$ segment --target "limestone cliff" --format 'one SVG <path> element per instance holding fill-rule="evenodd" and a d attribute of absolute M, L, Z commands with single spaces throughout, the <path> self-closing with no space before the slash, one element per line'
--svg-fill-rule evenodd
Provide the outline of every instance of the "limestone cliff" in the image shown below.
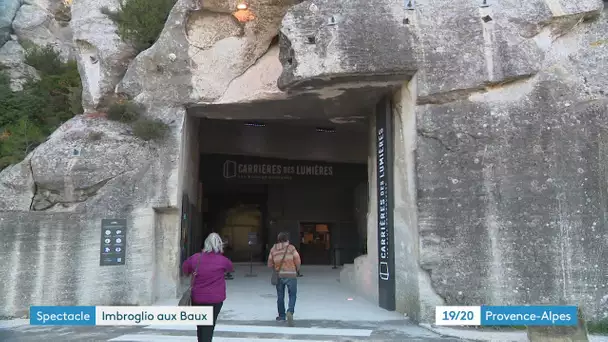
<path fill-rule="evenodd" d="M 118 37 L 113 23 L 96 9 L 117 4 L 112 0 L 80 0 L 73 4 L 71 15 L 72 44 L 77 58 L 84 86 L 83 103 L 87 114 L 71 119 L 21 163 L 0 172 L 0 226 L 7 241 L 20 241 L 0 253 L 7 262 L 0 270 L 7 293 L 0 314 L 13 315 L 25 309 L 21 303 L 149 303 L 170 291 L 175 280 L 163 273 L 167 261 L 152 251 L 165 243 L 166 251 L 175 252 L 177 238 L 158 227 L 176 228 L 178 216 L 162 216 L 181 205 L 180 165 L 187 162 L 187 107 L 271 99 L 284 100 L 297 93 L 321 93 L 324 87 L 342 91 L 363 86 L 404 85 L 395 96 L 397 182 L 395 217 L 398 269 L 398 309 L 422 320 L 431 320 L 433 304 L 579 303 L 593 320 L 608 314 L 603 298 L 608 294 L 608 244 L 606 158 L 607 69 L 602 65 L 608 52 L 608 17 L 601 0 L 486 1 L 418 0 L 405 8 L 403 1 L 379 0 L 249 1 L 256 18 L 243 24 L 235 19 L 236 1 L 207 1 L 177 0 L 155 45 L 136 55 Z M 114 282 L 124 271 L 86 271 L 70 280 L 69 296 L 62 296 L 59 287 L 21 287 L 19 273 L 35 264 L 41 266 L 33 272 L 60 272 L 65 268 L 98 269 L 95 252 L 99 219 L 114 215 L 129 218 L 133 223 L 130 244 L 139 252 L 137 261 L 124 267 L 131 278 Z M 146 114 L 170 125 L 172 136 L 161 142 L 143 142 L 133 137 L 127 126 L 109 121 L 96 112 L 105 98 L 118 92 L 145 106 Z M 63 31 L 41 14 L 43 5 L 22 9 L 5 0 L 2 6 L 12 9 L 0 18 L 0 40 L 8 17 L 17 35 L 2 48 L 18 50 L 19 35 L 41 37 Z M 78 221 L 80 226 L 64 223 L 74 235 L 47 242 L 49 218 Z M 369 241 L 369 256 L 360 258 L 361 274 L 375 275 L 374 242 Z M 55 253 L 69 245 L 81 262 L 56 254 L 47 264 L 43 251 Z M 23 245 L 44 244 L 38 251 L 26 254 Z M 102 132 L 102 139 L 90 139 L 90 132 Z M 32 71 L 15 63 L 11 70 Z M 28 13 L 37 20 L 27 24 Z M 373 291 L 367 283 L 358 288 Z M 98 292 L 86 287 L 96 283 Z M 155 284 L 139 290 L 139 284 Z"/>

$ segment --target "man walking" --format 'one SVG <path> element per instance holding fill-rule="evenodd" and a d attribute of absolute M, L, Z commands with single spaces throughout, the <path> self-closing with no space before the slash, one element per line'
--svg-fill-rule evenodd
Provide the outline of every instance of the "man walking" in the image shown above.
<path fill-rule="evenodd" d="M 289 326 L 293 326 L 293 317 L 295 310 L 295 306 L 297 294 L 297 279 L 301 264 L 300 256 L 295 247 L 289 243 L 289 236 L 287 232 L 278 233 L 277 243 L 271 249 L 268 259 L 268 267 L 274 268 L 278 275 L 278 282 L 276 286 L 277 294 L 277 302 L 278 312 L 277 321 L 288 321 Z M 285 287 L 288 291 L 288 306 L 287 311 L 285 308 Z"/>

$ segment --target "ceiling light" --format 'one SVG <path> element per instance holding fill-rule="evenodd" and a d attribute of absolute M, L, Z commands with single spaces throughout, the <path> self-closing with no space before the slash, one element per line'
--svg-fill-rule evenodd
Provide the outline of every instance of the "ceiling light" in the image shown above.
<path fill-rule="evenodd" d="M 246 125 L 244 126 L 255 127 L 265 127 L 265 124 L 261 122 L 248 122 L 244 124 Z"/>
<path fill-rule="evenodd" d="M 255 17 L 253 13 L 249 9 L 247 4 L 243 2 L 242 2 L 237 5 L 237 9 L 233 14 L 233 15 L 238 21 L 242 23 L 246 23 L 255 19 Z"/>
<path fill-rule="evenodd" d="M 330 133 L 334 133 L 336 132 L 335 128 L 329 128 L 317 127 L 316 130 L 317 132 Z"/>

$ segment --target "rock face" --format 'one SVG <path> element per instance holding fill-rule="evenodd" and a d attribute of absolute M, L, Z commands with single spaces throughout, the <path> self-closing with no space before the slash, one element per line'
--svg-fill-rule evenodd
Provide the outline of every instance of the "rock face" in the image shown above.
<path fill-rule="evenodd" d="M 155 219 L 162 219 L 163 215 L 154 215 L 154 208 L 175 206 L 176 191 L 158 184 L 170 178 L 179 151 L 172 150 L 179 145 L 174 135 L 167 137 L 163 144 L 147 143 L 135 137 L 125 125 L 112 122 L 102 117 L 81 115 L 65 123 L 24 161 L 3 171 L 0 187 L 4 195 L 0 201 L 0 228 L 14 244 L 12 249 L 4 249 L 1 257 L 12 265 L 0 269 L 2 277 L 25 272 L 56 275 L 45 281 L 44 289 L 31 277 L 3 283 L 6 292 L 0 316 L 22 315 L 24 308 L 22 302 L 106 303 L 149 303 L 154 301 L 162 290 L 163 277 L 171 277 L 171 271 L 155 277 L 155 269 L 173 263 L 165 261 L 156 267 L 155 242 L 163 243 L 163 231 L 155 231 Z M 91 252 L 99 249 L 100 218 L 126 217 L 129 223 L 127 257 L 129 261 L 128 272 L 134 275 L 117 282 L 115 270 L 106 269 L 98 273 L 99 254 Z M 136 283 L 150 284 L 149 288 L 136 290 Z M 183 112 L 173 112 L 174 117 L 183 116 Z M 33 192 L 34 196 L 28 200 L 26 194 Z M 142 255 L 138 250 L 148 251 Z M 167 259 L 176 258 L 168 254 Z"/>
<path fill-rule="evenodd" d="M 0 68 L 7 70 L 7 73 L 11 81 L 11 89 L 14 91 L 18 91 L 23 89 L 23 85 L 30 79 L 36 80 L 38 77 L 37 71 L 32 67 L 26 64 L 25 63 L 25 51 L 17 41 L 12 41 L 12 40 L 5 43 L 0 49 Z"/>
<path fill-rule="evenodd" d="M 231 15 L 236 9 L 236 3 L 230 4 L 204 1 L 201 9 L 195 10 L 195 2 L 188 0 L 179 0 L 170 15 L 164 30 L 154 46 L 138 55 L 130 67 L 118 88 L 118 92 L 125 93 L 144 103 L 172 103 L 182 105 L 188 103 L 210 103 L 220 100 L 233 80 L 241 76 L 251 67 L 268 51 L 272 41 L 277 35 L 282 18 L 291 2 L 287 1 L 250 1 L 249 6 L 256 9 L 255 20 L 244 23 L 239 22 Z"/>
<path fill-rule="evenodd" d="M 603 199 L 608 186 L 603 175 L 604 139 L 608 98 L 604 91 L 606 71 L 599 63 L 607 48 L 602 39 L 608 29 L 605 11 L 600 19 L 593 19 L 601 12 L 602 4 L 596 1 L 580 2 L 584 12 L 573 11 L 570 7 L 552 7 L 539 0 L 510 8 L 494 5 L 483 10 L 496 24 L 480 23 L 479 35 L 468 35 L 470 41 L 480 40 L 469 47 L 461 41 L 457 51 L 466 58 L 441 60 L 450 63 L 450 69 L 422 68 L 416 78 L 418 93 L 416 106 L 409 109 L 417 122 L 416 172 L 420 265 L 430 276 L 430 287 L 447 305 L 482 303 L 510 304 L 533 303 L 569 303 L 581 305 L 588 319 L 599 319 L 607 312 L 599 304 L 607 292 L 607 276 L 601 267 L 608 259 L 605 242 L 608 231 L 604 223 Z M 535 34 L 528 38 L 516 37 L 517 25 Z M 503 37 L 495 50 L 482 37 Z M 477 72 L 464 73 L 477 63 L 466 65 L 476 58 L 481 65 Z M 422 310 L 423 319 L 430 320 L 432 315 L 430 310 Z M 496 51 L 501 58 L 490 58 L 488 51 Z M 524 48 L 511 48 L 516 38 Z M 437 59 L 433 57 L 428 63 L 435 67 Z M 472 48 L 483 45 L 486 53 Z"/>
<path fill-rule="evenodd" d="M 11 25 L 15 16 L 17 13 L 21 4 L 21 0 L 1 0 L 0 3 L 0 47 L 9 40 L 11 31 Z"/>
<path fill-rule="evenodd" d="M 116 27 L 100 10 L 103 6 L 116 7 L 118 1 L 74 1 L 71 24 L 83 86 L 83 105 L 88 113 L 67 122 L 22 162 L 3 171 L 2 189 L 10 189 L 9 196 L 0 200 L 0 227 L 14 243 L 15 249 L 3 252 L 2 258 L 10 261 L 10 266 L 0 269 L 2 279 L 17 279 L 4 284 L 8 294 L 3 300 L 0 316 L 21 315 L 26 309 L 23 303 L 61 302 L 66 303 L 131 303 L 150 304 L 159 299 L 175 297 L 178 285 L 179 213 L 181 190 L 180 163 L 186 163 L 192 152 L 182 146 L 182 137 L 199 135 L 194 124 L 185 126 L 185 104 L 221 98 L 233 81 L 240 78 L 226 95 L 225 101 L 246 101 L 260 94 L 283 96 L 281 92 L 269 85 L 269 80 L 255 78 L 270 66 L 275 79 L 279 76 L 278 48 L 274 48 L 267 59 L 256 63 L 266 53 L 278 31 L 281 19 L 288 6 L 282 1 L 259 3 L 258 21 L 240 24 L 231 16 L 236 4 L 224 8 L 207 3 L 205 8 L 193 12 L 194 2 L 178 0 L 157 43 L 142 53 L 129 65 L 134 53 L 116 34 Z M 160 142 L 144 142 L 134 137 L 127 126 L 108 121 L 96 111 L 108 96 L 112 95 L 122 78 L 118 92 L 129 95 L 147 106 L 146 116 L 160 119 L 170 125 L 169 136 Z M 97 249 L 100 219 L 113 217 L 127 218 L 129 234 L 127 255 L 128 269 L 99 269 L 99 254 L 90 252 Z M 49 272 L 57 275 L 45 291 L 35 282 L 22 286 L 26 279 L 9 277 L 33 265 L 41 265 L 35 272 L 41 274 Z M 259 83 L 263 90 L 239 94 L 247 77 Z M 65 277 L 67 268 L 79 274 L 75 277 Z M 21 250 L 33 245 L 40 246 L 28 253 Z M 219 38 L 208 40 L 206 35 L 214 35 Z M 46 250 L 57 256 L 49 259 Z M 62 249 L 70 253 L 57 254 Z M 59 288 L 61 282 L 69 285 Z"/>
<path fill-rule="evenodd" d="M 71 18 L 69 5 L 61 0 L 44 0 L 10 1 L 0 1 L 0 68 L 11 78 L 11 87 L 13 91 L 21 90 L 24 83 L 29 79 L 38 80 L 37 71 L 24 63 L 25 48 L 32 44 L 41 47 L 52 46 L 59 54 L 63 60 L 74 59 L 74 54 L 71 31 L 68 24 Z"/>
<path fill-rule="evenodd" d="M 407 79 L 417 71 L 416 35 L 412 31 L 412 27 L 401 23 L 403 19 L 403 8 L 399 2 L 382 0 L 372 2 L 363 0 L 347 1 L 322 0 L 313 2 L 305 1 L 291 8 L 284 17 L 281 27 L 281 61 L 283 65 L 283 72 L 279 80 L 279 88 L 284 89 L 302 89 L 349 81 L 378 80 Z"/>
<path fill-rule="evenodd" d="M 396 155 L 395 216 L 397 308 L 416 320 L 433 321 L 435 305 L 458 305 L 544 303 L 569 303 L 581 305 L 588 320 L 598 320 L 607 314 L 601 302 L 608 292 L 606 274 L 601 267 L 608 259 L 605 243 L 608 229 L 603 222 L 603 193 L 608 186 L 603 175 L 603 130 L 606 125 L 605 69 L 599 61 L 605 54 L 606 15 L 601 1 L 579 1 L 576 6 L 556 1 L 531 1 L 516 5 L 500 1 L 483 8 L 473 2 L 416 1 L 414 9 L 401 12 L 413 40 L 418 71 L 406 90 L 395 98 Z M 341 76 L 354 77 L 348 69 L 317 62 L 336 52 L 319 44 L 314 48 L 304 44 L 282 46 L 283 80 L 283 88 L 292 91 L 323 81 L 322 74 L 338 82 Z M 309 22 L 303 4 L 287 14 L 281 31 L 305 32 L 297 22 Z M 311 62 L 309 75 L 296 73 L 285 56 L 297 61 Z M 366 291 L 364 284 L 369 267 L 364 267 L 355 282 L 359 291 L 373 299 L 378 294 Z M 356 42 L 357 33 L 353 33 L 341 39 Z M 367 260 L 355 260 L 355 268 L 361 268 Z M 318 1 L 318 12 L 326 11 Z M 373 32 L 376 26 L 368 26 L 367 32 Z M 351 56 L 345 54 L 339 60 L 348 60 Z M 418 141 L 409 141 L 414 134 Z"/>
<path fill-rule="evenodd" d="M 62 59 L 73 59 L 74 55 L 73 52 L 71 31 L 69 27 L 70 14 L 70 9 L 61 0 L 43 1 L 39 0 L 37 1 L 26 1 L 19 9 L 12 23 L 12 28 L 20 41 L 27 41 L 39 46 L 45 46 L 49 45 L 53 46 L 56 50 L 61 52 Z"/>
<path fill-rule="evenodd" d="M 146 114 L 171 125 L 170 137 L 160 142 L 141 142 L 127 128 L 91 114 L 72 119 L 18 165 L 5 169 L 0 175 L 0 206 L 0 227 L 13 248 L 0 251 L 0 259 L 9 261 L 0 271 L 7 294 L 0 304 L 0 315 L 16 315 L 27 309 L 23 304 L 147 304 L 176 294 L 181 197 L 199 183 L 183 173 L 197 168 L 194 119 L 186 117 L 185 107 L 286 99 L 295 94 L 341 92 L 350 87 L 402 85 L 393 98 L 395 136 L 395 176 L 394 203 L 397 309 L 420 321 L 433 321 L 434 305 L 526 304 L 572 303 L 581 305 L 588 321 L 608 315 L 602 300 L 608 296 L 606 198 L 606 145 L 608 101 L 605 91 L 608 72 L 603 63 L 607 52 L 608 17 L 601 0 L 502 2 L 418 0 L 408 9 L 399 1 L 249 1 L 256 19 L 242 24 L 233 17 L 236 2 L 204 1 L 201 8 L 192 0 L 178 0 L 156 44 L 137 56 L 117 37 L 113 23 L 98 9 L 118 4 L 109 0 L 84 0 L 73 3 L 71 23 L 84 90 L 84 107 L 91 112 L 116 91 L 146 105 Z M 377 299 L 376 160 L 369 157 L 368 255 L 358 258 L 343 277 L 367 298 Z M 129 265 L 111 270 L 98 266 L 99 226 L 101 218 L 126 217 L 129 221 Z M 51 31 L 45 6 L 25 2 L 22 18 L 12 25 L 20 36 L 42 36 Z M 26 272 L 34 263 L 37 282 L 27 285 Z M 55 274 L 48 291 L 42 286 L 45 274 Z M 21 51 L 9 43 L 1 51 Z M 73 256 L 58 252 L 69 247 Z M 62 229 L 51 230 L 51 222 Z"/>
<path fill-rule="evenodd" d="M 119 203 L 121 197 L 128 195 L 121 192 L 116 192 L 116 188 L 135 186 L 149 169 L 159 150 L 130 135 L 125 127 L 103 119 L 89 120 L 85 117 L 74 119 L 66 123 L 50 137 L 48 143 L 44 144 L 33 153 L 30 160 L 32 174 L 36 184 L 36 194 L 32 202 L 32 210 L 67 211 L 77 211 L 80 206 L 95 205 L 94 197 L 102 198 L 108 197 L 109 203 Z M 147 198 L 155 196 L 145 192 L 140 194 Z M 153 192 L 155 188 L 147 188 Z M 107 190 L 111 193 L 104 194 Z"/>
<path fill-rule="evenodd" d="M 0 189 L 2 192 L 4 199 L 0 201 L 0 211 L 11 211 L 15 210 L 24 211 L 28 211 L 30 208 L 35 190 L 35 184 L 32 175 L 32 171 L 30 167 L 30 162 L 29 158 L 17 165 L 9 166 L 0 172 Z"/>
<path fill-rule="evenodd" d="M 121 40 L 117 33 L 115 24 L 100 10 L 104 7 L 115 10 L 120 2 L 116 0 L 82 0 L 73 2 L 72 9 L 72 18 L 70 25 L 73 35 L 73 39 L 77 55 L 77 60 L 83 86 L 83 107 L 86 112 L 92 112 L 96 110 L 106 97 L 113 94 L 116 86 L 126 71 L 129 63 L 136 54 L 135 50 Z"/>

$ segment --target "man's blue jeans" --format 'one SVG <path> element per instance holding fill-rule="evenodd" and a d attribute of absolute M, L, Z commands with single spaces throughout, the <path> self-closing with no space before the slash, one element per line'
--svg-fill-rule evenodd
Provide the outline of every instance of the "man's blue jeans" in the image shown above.
<path fill-rule="evenodd" d="M 287 312 L 294 313 L 296 301 L 297 293 L 297 278 L 279 278 L 278 283 L 276 286 L 277 292 L 277 301 L 278 311 L 279 317 L 285 319 L 286 315 L 285 302 L 285 287 L 288 291 L 288 307 Z"/>

